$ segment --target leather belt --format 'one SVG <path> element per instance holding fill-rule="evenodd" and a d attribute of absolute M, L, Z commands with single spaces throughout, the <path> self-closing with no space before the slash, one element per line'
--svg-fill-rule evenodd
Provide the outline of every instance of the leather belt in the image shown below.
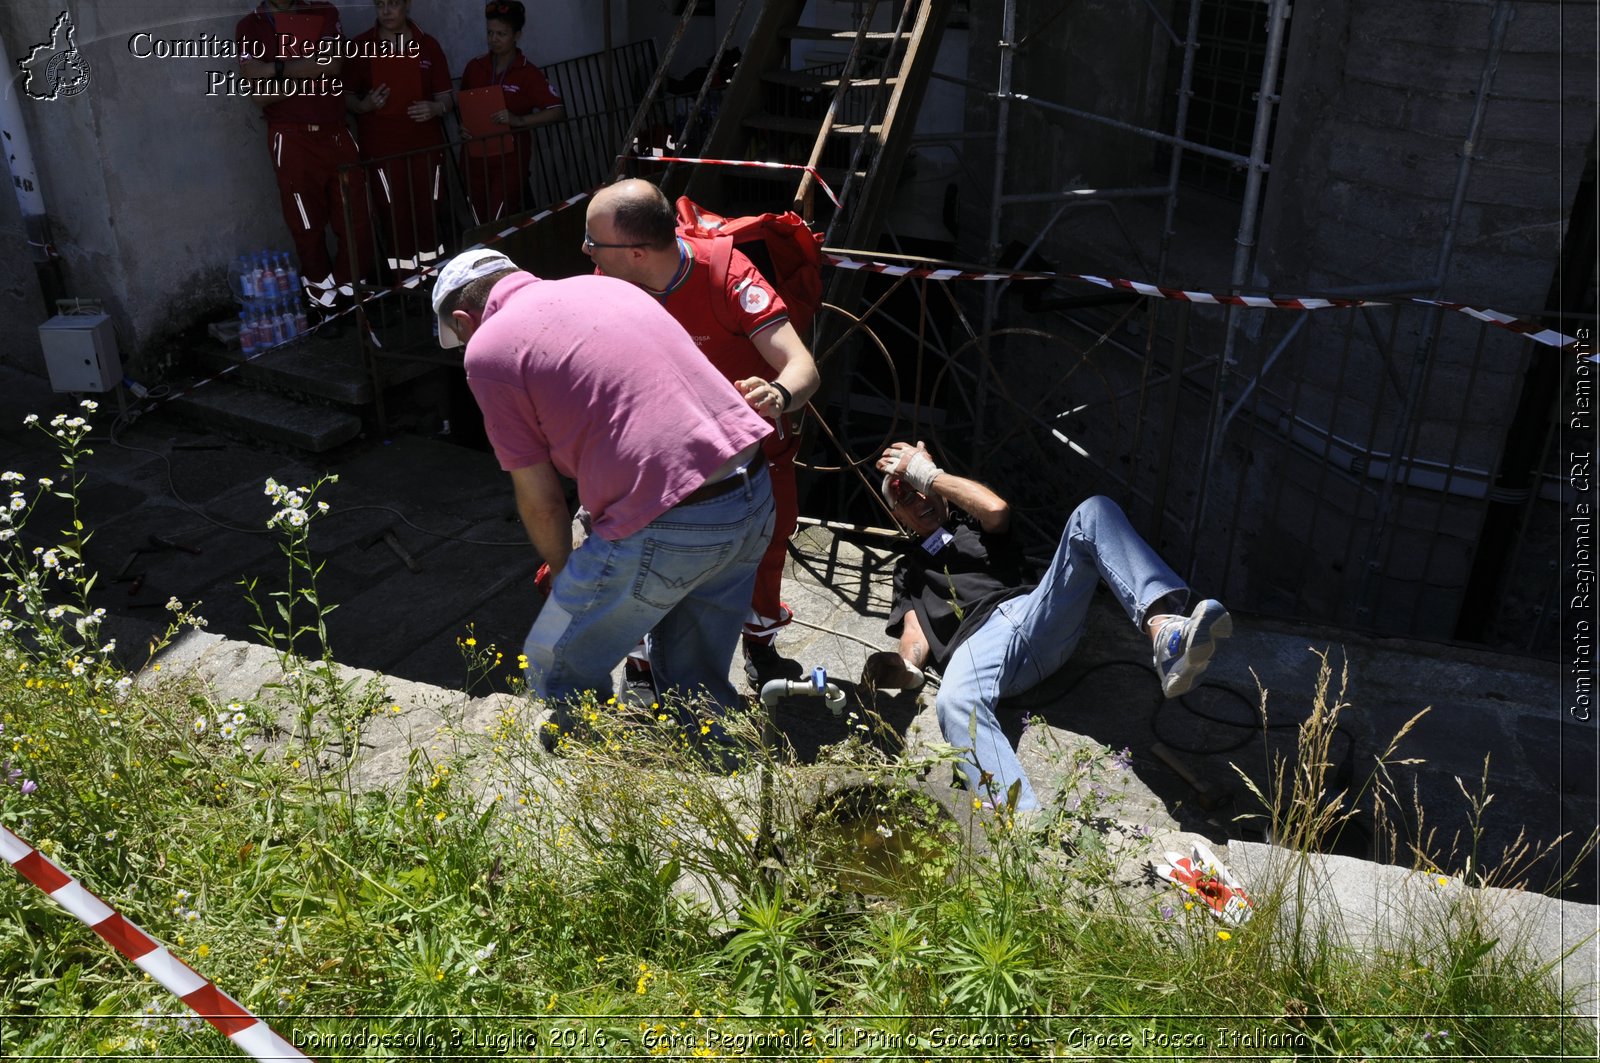
<path fill-rule="evenodd" d="M 758 453 L 756 457 L 721 480 L 704 484 L 675 504 L 679 506 L 698 503 L 726 495 L 750 482 L 766 467 L 766 460 L 763 454 Z"/>

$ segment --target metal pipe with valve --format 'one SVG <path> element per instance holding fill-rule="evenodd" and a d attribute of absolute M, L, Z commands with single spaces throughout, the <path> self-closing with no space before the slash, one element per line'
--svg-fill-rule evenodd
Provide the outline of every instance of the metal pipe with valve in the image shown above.
<path fill-rule="evenodd" d="M 764 684 L 760 693 L 760 699 L 764 707 L 772 708 L 780 698 L 795 696 L 820 696 L 833 716 L 840 716 L 847 697 L 838 685 L 828 680 L 825 668 L 818 666 L 813 668 L 809 679 L 797 681 L 785 679 L 773 679 Z"/>

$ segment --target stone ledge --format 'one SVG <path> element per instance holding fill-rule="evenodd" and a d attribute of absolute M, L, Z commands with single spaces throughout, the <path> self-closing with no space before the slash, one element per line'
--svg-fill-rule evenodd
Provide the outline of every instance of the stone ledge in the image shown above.
<path fill-rule="evenodd" d="M 1573 996 L 1574 1013 L 1593 1015 L 1600 1000 L 1597 972 L 1600 968 L 1600 908 L 1524 891 L 1468 887 L 1455 877 L 1443 882 L 1425 873 L 1348 857 L 1318 854 L 1306 856 L 1260 843 L 1233 841 L 1225 858 L 1247 888 L 1258 894 L 1304 875 L 1307 927 L 1358 950 L 1384 949 L 1401 943 L 1409 929 L 1422 947 L 1434 936 L 1447 937 L 1458 918 L 1479 916 L 1497 942 L 1495 952 L 1503 956 L 1519 949 L 1524 956 L 1547 962 L 1559 985 Z"/>
<path fill-rule="evenodd" d="M 1349 857 L 1315 854 L 1306 857 L 1274 846 L 1236 840 L 1225 846 L 1211 843 L 1253 894 L 1261 897 L 1303 870 L 1311 885 L 1306 913 L 1309 925 L 1353 949 L 1368 950 L 1400 945 L 1409 930 L 1423 948 L 1433 935 L 1448 935 L 1454 916 L 1476 913 L 1486 919 L 1502 954 L 1521 947 L 1525 955 L 1547 959 L 1564 989 L 1573 995 L 1575 1013 L 1592 1013 L 1600 1000 L 1600 908 L 1523 891 L 1471 888 L 1452 878 L 1444 886 L 1423 873 Z M 460 691 L 402 680 L 365 670 L 340 668 L 340 679 L 375 680 L 400 712 L 375 719 L 352 771 L 358 787 L 381 788 L 402 784 L 413 749 L 444 756 L 452 752 L 455 733 L 487 733 L 498 714 L 521 701 L 505 693 L 474 699 Z M 164 650 L 138 680 L 145 687 L 158 681 L 194 679 L 219 703 L 270 697 L 267 687 L 283 678 L 276 653 L 266 648 L 190 630 Z M 1143 844 L 1122 848 L 1116 878 L 1134 889 L 1146 863 L 1157 859 L 1165 848 L 1182 849 L 1199 836 L 1182 830 L 1157 797 L 1131 770 L 1113 782 L 1114 818 L 1122 828 L 1139 827 Z M 1042 723 L 1023 736 L 1018 751 L 1041 797 L 1063 790 L 1062 751 L 1094 740 Z M 907 756 L 925 755 L 939 734 L 931 696 L 924 697 L 907 732 Z M 971 806 L 942 779 L 930 776 L 918 786 L 957 810 Z M 495 779 L 468 780 L 481 795 L 496 784 Z"/>

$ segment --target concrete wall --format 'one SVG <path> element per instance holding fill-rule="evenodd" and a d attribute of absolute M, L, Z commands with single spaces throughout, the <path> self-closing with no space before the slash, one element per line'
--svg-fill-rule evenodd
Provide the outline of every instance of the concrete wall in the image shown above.
<path fill-rule="evenodd" d="M 1321 5 L 1295 5 L 1280 121 L 1262 233 L 1261 272 L 1274 286 L 1316 288 L 1430 277 L 1452 222 L 1449 213 L 1478 85 L 1489 58 L 1490 26 L 1496 5 L 1482 0 L 1420 0 L 1399 6 L 1372 0 L 1335 0 Z M 1477 140 L 1443 287 L 1450 297 L 1514 312 L 1538 312 L 1544 304 L 1587 150 L 1595 134 L 1595 6 L 1521 1 L 1512 10 Z"/>
<path fill-rule="evenodd" d="M 712 15 L 698 14 L 692 17 L 669 67 L 670 74 L 679 76 L 708 63 L 737 12 L 739 23 L 731 45 L 743 49 L 746 38 L 759 13 L 762 0 L 747 0 L 739 12 L 739 0 L 716 0 Z M 676 5 L 662 0 L 623 0 L 619 6 L 625 9 L 629 35 L 618 42 L 652 37 L 657 40 L 660 54 L 664 55 L 681 17 L 673 12 Z M 713 5 L 708 0 L 701 0 L 698 11 Z"/>
<path fill-rule="evenodd" d="M 24 116 L 71 295 L 103 299 L 115 320 L 125 362 L 134 351 L 133 369 L 150 374 L 168 357 L 160 338 L 195 321 L 205 308 L 226 303 L 225 266 L 242 251 L 291 247 L 279 210 L 260 111 L 247 99 L 206 95 L 206 70 L 234 68 L 231 59 L 134 58 L 128 40 L 141 30 L 162 38 L 193 39 L 206 32 L 227 40 L 250 5 L 224 0 L 13 0 L 0 8 L 0 29 L 15 59 L 46 38 L 60 11 L 69 9 L 77 28 L 77 45 L 92 69 L 90 85 L 81 95 L 50 101 L 23 100 Z M 8 249 L 22 246 L 16 205 L 9 200 L 0 210 L 0 297 L 5 300 L 0 358 L 27 371 L 43 373 L 34 328 L 45 317 L 27 256 Z M 529 4 L 531 18 L 520 44 L 533 61 L 547 62 L 599 50 L 603 47 L 601 10 L 589 0 L 542 0 Z M 412 15 L 421 27 L 440 39 L 456 76 L 469 58 L 485 50 L 481 5 L 414 0 Z M 363 31 L 373 22 L 369 3 L 340 3 L 347 37 Z M 627 41 L 625 4 L 615 3 L 616 38 Z"/>
<path fill-rule="evenodd" d="M 1449 211 L 1477 86 L 1487 58 L 1493 0 L 1424 0 L 1399 6 L 1375 0 L 1331 0 L 1293 7 L 1272 160 L 1258 235 L 1257 283 L 1284 291 L 1431 277 L 1447 231 L 1455 242 L 1444 285 L 1448 295 L 1520 313 L 1542 310 L 1586 152 L 1595 135 L 1595 5 L 1517 0 L 1506 34 L 1469 173 L 1463 211 L 1452 225 Z M 1018 29 L 1029 41 L 1016 55 L 1016 91 L 1150 128 L 1161 128 L 1167 43 L 1139 0 L 1088 0 L 1047 24 L 1024 3 Z M 1075 180 L 1104 187 L 1164 184 L 1152 141 L 1018 103 L 1011 106 L 1010 138 L 1006 191 L 1043 193 Z M 1227 280 L 1239 205 L 1186 190 L 1180 195 L 1175 261 L 1182 282 Z M 974 6 L 970 77 L 986 87 L 997 81 L 1001 4 Z M 1123 236 L 1108 229 L 1075 245 L 1078 260 L 1141 269 Z M 1153 250 L 1160 224 L 1132 204 L 1120 209 L 1142 251 Z M 1033 235 L 1046 208 L 1007 208 L 1007 233 Z M 997 104 L 969 93 L 968 129 L 993 129 Z M 979 179 L 974 210 L 988 212 L 987 183 Z M 1169 1 L 1157 5 L 1169 20 L 1174 15 Z"/>

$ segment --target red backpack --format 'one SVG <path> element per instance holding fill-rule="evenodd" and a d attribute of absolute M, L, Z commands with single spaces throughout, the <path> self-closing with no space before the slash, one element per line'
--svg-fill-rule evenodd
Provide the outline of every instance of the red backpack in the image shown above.
<path fill-rule="evenodd" d="M 713 276 L 724 279 L 728 276 L 732 250 L 736 247 L 748 257 L 787 305 L 789 319 L 803 340 L 809 342 L 811 324 L 823 301 L 821 235 L 813 232 L 799 216 L 792 211 L 728 219 L 702 208 L 685 196 L 676 201 L 679 234 L 713 239 L 710 263 Z M 740 332 L 740 324 L 726 317 L 731 313 L 722 300 L 713 300 L 713 307 L 720 323 L 731 332 Z"/>

